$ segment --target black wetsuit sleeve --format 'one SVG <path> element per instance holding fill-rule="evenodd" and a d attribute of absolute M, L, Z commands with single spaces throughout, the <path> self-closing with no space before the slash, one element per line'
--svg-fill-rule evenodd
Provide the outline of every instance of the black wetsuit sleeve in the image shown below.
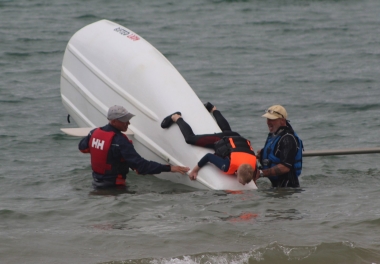
<path fill-rule="evenodd" d="M 278 149 L 279 153 L 274 154 L 280 158 L 280 163 L 289 168 L 293 168 L 292 167 L 295 161 L 295 157 L 297 153 L 297 146 L 296 139 L 293 135 L 289 134 L 287 134 L 282 137 L 279 143 L 280 144 Z"/>

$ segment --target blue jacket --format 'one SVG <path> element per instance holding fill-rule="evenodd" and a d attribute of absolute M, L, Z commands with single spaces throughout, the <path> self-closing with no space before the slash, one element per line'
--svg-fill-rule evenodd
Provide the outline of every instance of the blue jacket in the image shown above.
<path fill-rule="evenodd" d="M 303 147 L 302 142 L 298 136 L 293 130 L 288 122 L 286 127 L 281 127 L 276 135 L 269 134 L 264 147 L 261 152 L 260 162 L 263 170 L 276 166 L 278 164 L 282 164 L 290 168 L 290 170 L 287 174 L 268 177 L 271 182 L 273 187 L 299 187 L 298 178 L 302 170 L 302 155 Z"/>

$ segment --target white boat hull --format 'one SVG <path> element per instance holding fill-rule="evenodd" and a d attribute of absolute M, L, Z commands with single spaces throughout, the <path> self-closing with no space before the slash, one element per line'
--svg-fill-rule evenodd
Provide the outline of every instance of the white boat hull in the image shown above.
<path fill-rule="evenodd" d="M 101 20 L 85 27 L 78 31 L 70 40 L 67 46 L 62 64 L 61 79 L 61 89 L 62 103 L 79 127 L 96 127 L 105 125 L 107 121 L 106 116 L 109 107 L 113 105 L 121 105 L 135 115 L 129 127 L 133 134 L 129 135 L 132 139 L 137 152 L 144 158 L 166 164 L 194 167 L 197 163 L 208 151 L 204 148 L 187 145 L 178 127 L 174 124 L 168 130 L 160 127 L 162 119 L 173 112 L 180 111 L 185 120 L 190 124 L 196 134 L 220 132 L 220 128 L 189 85 L 169 61 L 157 50 L 140 36 L 125 27 L 106 20 Z M 165 173 L 154 175 L 160 178 L 202 189 L 225 190 L 243 190 L 258 189 L 253 182 L 244 186 L 240 184 L 234 176 L 225 175 L 212 165 L 207 165 L 199 172 L 197 181 L 192 181 L 185 175 L 170 173 Z"/>

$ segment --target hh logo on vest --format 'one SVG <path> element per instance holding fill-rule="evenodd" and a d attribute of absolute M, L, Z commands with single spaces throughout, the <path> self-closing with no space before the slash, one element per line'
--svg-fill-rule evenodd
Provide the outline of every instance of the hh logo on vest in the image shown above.
<path fill-rule="evenodd" d="M 103 150 L 104 145 L 105 141 L 104 140 L 100 140 L 95 138 L 93 138 L 92 145 L 92 147 L 98 149 Z"/>

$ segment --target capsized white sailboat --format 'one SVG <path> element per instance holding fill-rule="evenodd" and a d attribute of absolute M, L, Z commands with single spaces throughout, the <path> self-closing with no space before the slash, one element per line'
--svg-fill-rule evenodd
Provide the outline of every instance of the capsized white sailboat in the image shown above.
<path fill-rule="evenodd" d="M 169 61 L 157 50 L 139 35 L 122 26 L 107 20 L 101 20 L 85 27 L 76 32 L 68 43 L 63 59 L 61 75 L 61 90 L 62 102 L 69 114 L 80 128 L 78 130 L 67 128 L 65 132 L 74 135 L 83 135 L 91 128 L 105 125 L 108 108 L 113 105 L 121 105 L 135 115 L 127 132 L 128 137 L 133 140 L 137 152 L 144 158 L 166 164 L 194 167 L 197 163 L 209 150 L 199 147 L 188 145 L 185 141 L 177 125 L 173 125 L 168 129 L 162 129 L 160 125 L 163 118 L 176 111 L 180 111 L 185 120 L 192 126 L 194 133 L 199 134 L 220 132 L 220 128 L 189 85 Z M 234 176 L 226 175 L 209 163 L 200 170 L 196 181 L 191 181 L 187 175 L 164 173 L 154 175 L 160 178 L 202 189 L 225 190 L 243 190 L 258 189 L 253 181 L 245 186 L 241 185 Z"/>

